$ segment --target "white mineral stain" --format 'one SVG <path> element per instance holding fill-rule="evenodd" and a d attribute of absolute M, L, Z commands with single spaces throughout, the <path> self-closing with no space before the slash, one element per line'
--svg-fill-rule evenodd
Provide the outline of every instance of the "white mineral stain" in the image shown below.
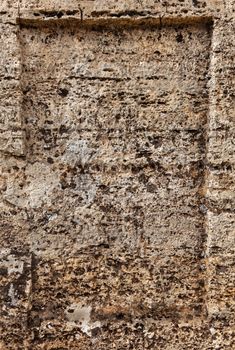
<path fill-rule="evenodd" d="M 63 157 L 63 161 L 73 165 L 77 163 L 81 165 L 83 167 L 94 157 L 95 153 L 96 153 L 94 149 L 89 147 L 89 144 L 87 140 L 80 140 L 75 137 L 68 141 L 66 151 Z"/>
<path fill-rule="evenodd" d="M 11 300 L 11 304 L 12 306 L 16 306 L 18 304 L 18 300 L 16 296 L 16 292 L 15 292 L 13 284 L 11 282 L 10 287 L 8 292 L 8 296 L 9 296 Z"/>
<path fill-rule="evenodd" d="M 6 263 L 9 275 L 13 273 L 23 274 L 21 273 L 23 273 L 24 263 L 25 262 L 16 259 L 13 255 L 9 255 L 7 259 L 7 263 Z"/>
<path fill-rule="evenodd" d="M 77 304 L 74 303 L 70 305 L 70 306 L 66 311 L 66 316 L 69 322 L 72 323 L 78 323 L 82 332 L 88 334 L 86 335 L 91 336 L 91 332 L 93 328 L 101 327 L 101 323 L 99 321 L 93 322 L 90 320 L 92 308 L 91 306 L 85 306 L 79 303 Z"/>

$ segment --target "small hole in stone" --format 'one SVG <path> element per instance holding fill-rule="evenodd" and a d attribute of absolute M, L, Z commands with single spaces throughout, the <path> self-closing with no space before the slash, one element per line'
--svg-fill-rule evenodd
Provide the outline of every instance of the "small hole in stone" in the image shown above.
<path fill-rule="evenodd" d="M 177 35 L 176 38 L 177 42 L 180 42 L 178 43 L 183 42 L 183 37 L 181 33 Z"/>
<path fill-rule="evenodd" d="M 68 313 L 74 313 L 74 309 L 68 309 Z"/>
<path fill-rule="evenodd" d="M 63 12 L 61 11 L 60 10 L 57 14 L 57 17 L 60 18 L 64 16 Z"/>
<path fill-rule="evenodd" d="M 49 164 L 53 164 L 54 162 L 54 161 L 50 156 L 49 158 L 48 156 L 47 161 Z"/>
<path fill-rule="evenodd" d="M 69 91 L 65 88 L 60 88 L 58 92 L 58 94 L 62 97 L 66 97 L 68 95 Z"/>
<path fill-rule="evenodd" d="M 116 316 L 117 319 L 122 320 L 124 318 L 124 314 L 122 313 L 118 313 Z"/>

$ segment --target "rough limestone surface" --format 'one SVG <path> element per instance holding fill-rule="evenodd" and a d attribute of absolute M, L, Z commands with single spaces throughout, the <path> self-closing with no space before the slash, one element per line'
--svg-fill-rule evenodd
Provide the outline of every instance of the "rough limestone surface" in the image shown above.
<path fill-rule="evenodd" d="M 138 0 L 119 1 L 35 0 L 2 0 L 0 5 L 1 47 L 0 82 L 0 343 L 0 350 L 111 350 L 183 350 L 235 350 L 235 170 L 235 2 L 231 0 Z"/>

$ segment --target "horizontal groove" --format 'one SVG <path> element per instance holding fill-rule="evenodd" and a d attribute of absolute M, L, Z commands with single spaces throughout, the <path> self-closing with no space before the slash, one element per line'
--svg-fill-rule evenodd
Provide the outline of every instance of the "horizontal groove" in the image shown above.
<path fill-rule="evenodd" d="M 88 18 L 84 19 L 82 15 L 78 16 L 69 16 L 65 14 L 65 16 L 60 15 L 52 16 L 50 18 L 50 13 L 46 14 L 34 13 L 34 15 L 28 16 L 18 16 L 16 19 L 16 23 L 24 27 L 37 27 L 60 26 L 64 27 L 68 26 L 72 26 L 86 28 L 90 29 L 115 27 L 124 28 L 153 27 L 161 28 L 163 26 L 192 25 L 213 25 L 213 16 L 170 16 L 168 17 L 164 15 L 154 16 L 123 16 L 125 17 L 119 16 L 100 17 Z"/>

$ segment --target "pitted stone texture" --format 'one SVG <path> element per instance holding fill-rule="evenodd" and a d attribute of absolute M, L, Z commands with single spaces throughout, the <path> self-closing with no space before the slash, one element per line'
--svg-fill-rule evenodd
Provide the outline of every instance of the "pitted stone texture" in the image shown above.
<path fill-rule="evenodd" d="M 208 107 L 207 79 L 209 62 L 211 31 L 207 24 L 140 28 L 97 26 L 93 28 L 22 28 L 20 36 L 23 59 L 22 85 L 24 96 L 22 111 L 26 128 L 26 162 L 24 171 L 25 181 L 21 187 L 16 180 L 13 190 L 7 186 L 4 199 L 26 210 L 29 216 L 31 248 L 39 261 L 33 268 L 34 280 L 31 319 L 35 347 L 47 348 L 66 337 L 65 346 L 71 347 L 82 342 L 86 348 L 93 341 L 102 349 L 108 346 L 109 333 L 120 327 L 110 323 L 109 309 L 123 309 L 128 322 L 128 331 L 123 330 L 124 321 L 119 321 L 122 332 L 128 332 L 129 338 L 120 345 L 116 334 L 113 339 L 115 346 L 151 348 L 161 318 L 169 321 L 163 332 L 174 323 L 184 319 L 192 333 L 193 321 L 205 316 L 203 254 L 205 235 L 203 201 L 205 142 Z M 100 309 L 102 321 L 95 317 L 86 324 L 68 320 L 68 307 L 82 304 L 87 308 Z M 151 332 L 142 327 L 136 330 L 137 338 L 130 336 L 137 316 L 145 322 L 152 316 L 154 324 Z M 92 249 L 105 250 L 97 260 Z M 99 323 L 97 339 L 92 325 Z M 61 293 L 64 278 L 68 280 L 66 289 Z M 74 277 L 79 284 L 73 290 Z M 190 339 L 191 346 L 195 348 L 197 343 Z M 126 268 L 121 262 L 126 261 Z"/>
<path fill-rule="evenodd" d="M 29 254 L 26 258 L 22 249 L 21 253 L 18 251 L 14 251 L 10 249 L 1 249 L 0 256 L 0 276 L 1 274 L 0 286 L 0 349 L 22 349 L 27 348 L 27 337 L 25 337 L 28 331 L 28 312 L 30 303 L 29 302 L 29 295 L 31 291 L 31 257 Z"/>
<path fill-rule="evenodd" d="M 209 330 L 203 327 L 200 320 L 201 310 L 196 296 L 195 308 L 193 311 L 188 289 L 194 274 L 200 275 L 200 271 L 192 270 L 193 261 L 187 259 L 184 252 L 178 257 L 183 267 L 179 270 L 176 256 L 159 259 L 158 257 L 151 259 L 134 254 L 111 255 L 108 248 L 97 247 L 79 254 L 78 258 L 48 260 L 36 259 L 35 266 L 34 286 L 30 319 L 34 340 L 34 349 L 44 349 L 62 346 L 68 349 L 75 349 L 77 345 L 84 350 L 94 345 L 98 349 L 123 348 L 152 349 L 153 345 L 159 342 L 159 349 L 172 348 L 180 349 L 183 343 L 193 349 L 197 349 L 200 341 L 207 341 Z M 202 280 L 194 285 L 195 291 L 190 291 L 191 296 L 201 288 Z M 177 337 L 181 337 L 178 345 L 173 347 Z M 179 292 L 177 300 L 171 298 Z M 120 336 L 125 333 L 125 337 Z"/>
<path fill-rule="evenodd" d="M 226 4 L 221 0 L 193 0 L 195 1 L 187 0 L 183 0 L 176 3 L 174 0 L 167 1 L 143 0 L 139 1 L 133 0 L 123 0 L 119 1 L 111 0 L 107 1 L 101 0 L 83 0 L 79 1 L 73 0 L 33 0 L 29 1 L 25 0 L 21 0 L 20 7 L 22 13 L 26 10 L 34 10 L 36 9 L 42 11 L 41 13 L 46 11 L 53 12 L 53 16 L 57 16 L 56 12 L 66 10 L 82 10 L 82 15 L 84 19 L 89 18 L 109 17 L 110 16 L 115 17 L 150 16 L 154 15 L 169 16 L 175 15 L 179 17 L 182 16 L 199 15 L 204 16 L 213 14 L 217 15 L 224 10 L 226 5 L 232 7 L 232 3 L 231 1 Z M 74 15 L 74 13 L 70 13 L 70 15 Z"/>
<path fill-rule="evenodd" d="M 234 140 L 234 0 L 183 1 L 127 1 L 21 0 L 3 0 L 0 5 L 2 63 L 1 67 L 0 106 L 0 186 L 1 252 L 0 256 L 1 292 L 0 349 L 156 349 L 230 350 L 234 348 Z M 209 27 L 213 17 L 213 34 Z"/>
<path fill-rule="evenodd" d="M 12 29 L 12 25 L 6 25 L 0 24 L 1 31 L 0 40 L 1 47 L 6 47 L 1 56 L 0 75 L 1 80 L 0 93 L 1 102 L 0 103 L 0 152 L 2 152 L 19 156 L 23 155 L 24 151 L 24 132 L 22 126 L 22 119 L 20 111 L 22 99 L 22 94 L 20 84 L 21 73 L 20 46 L 17 37 L 17 28 Z"/>
<path fill-rule="evenodd" d="M 58 29 L 23 29 L 21 33 L 24 61 L 23 88 L 25 92 L 23 110 L 27 132 L 28 164 L 26 170 L 27 184 L 22 190 L 22 196 L 29 199 L 23 205 L 58 214 L 51 228 L 53 235 L 46 235 L 50 225 L 38 225 L 38 229 L 34 230 L 35 237 L 49 236 L 46 241 L 55 244 L 56 234 L 61 234 L 60 224 L 65 218 L 70 228 L 66 237 L 71 239 L 71 250 L 66 253 L 70 255 L 82 246 L 104 243 L 110 244 L 111 248 L 133 250 L 144 246 L 155 254 L 155 249 L 170 251 L 188 247 L 192 254 L 199 253 L 202 242 L 204 217 L 200 209 L 200 191 L 203 181 L 203 162 L 205 155 L 204 135 L 207 116 L 208 95 L 207 90 L 207 75 L 209 56 L 204 54 L 210 47 L 210 27 L 200 26 L 137 29 L 127 28 L 110 30 L 104 27 L 93 30 Z M 53 247 L 40 237 L 37 248 L 43 256 L 46 245 L 50 251 Z M 41 221 L 42 210 L 34 218 Z M 58 202 L 64 203 L 59 211 Z M 176 225 L 176 216 L 180 222 Z"/>
<path fill-rule="evenodd" d="M 215 341 L 225 348 L 234 347 L 232 339 L 235 330 L 234 323 L 235 306 L 234 305 L 234 295 L 235 291 L 234 287 L 235 279 L 234 257 L 235 217 L 234 209 L 235 197 L 234 188 L 235 184 L 234 171 L 234 117 L 235 113 L 234 84 L 234 46 L 235 42 L 233 33 L 235 28 L 234 18 L 230 18 L 218 22 L 214 31 L 214 43 L 212 46 L 212 63 L 211 68 L 212 74 L 210 104 L 210 131 L 208 134 L 208 161 L 210 169 L 208 176 L 208 184 L 207 199 L 209 211 L 208 214 L 208 244 L 207 248 L 209 260 L 208 277 L 208 310 L 215 323 Z"/>

